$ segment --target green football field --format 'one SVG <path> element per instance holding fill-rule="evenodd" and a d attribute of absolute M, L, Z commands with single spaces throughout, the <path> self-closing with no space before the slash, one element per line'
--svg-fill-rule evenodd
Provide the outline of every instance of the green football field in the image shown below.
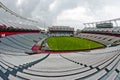
<path fill-rule="evenodd" d="M 97 48 L 105 46 L 104 45 L 97 43 L 93 41 L 88 40 L 80 38 L 70 37 L 51 37 L 47 39 L 47 43 L 50 49 L 54 51 L 60 51 L 64 50 L 62 51 L 71 50 L 85 50 Z"/>

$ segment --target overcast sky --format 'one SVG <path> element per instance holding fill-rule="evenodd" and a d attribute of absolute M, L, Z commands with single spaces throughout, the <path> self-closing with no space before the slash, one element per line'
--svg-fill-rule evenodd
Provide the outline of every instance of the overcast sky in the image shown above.
<path fill-rule="evenodd" d="M 27 18 L 32 18 L 30 19 L 36 20 L 40 22 L 46 26 L 59 25 L 69 26 L 81 29 L 85 27 L 82 24 L 82 23 L 98 21 L 111 19 L 115 18 L 119 18 L 120 16 L 120 0 L 0 0 L 0 1 L 10 9 L 18 14 Z"/>

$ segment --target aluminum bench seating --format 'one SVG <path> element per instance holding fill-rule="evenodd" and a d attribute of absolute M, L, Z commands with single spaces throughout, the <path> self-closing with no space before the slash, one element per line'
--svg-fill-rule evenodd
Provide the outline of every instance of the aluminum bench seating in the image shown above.
<path fill-rule="evenodd" d="M 18 49 L 22 50 L 26 50 L 26 49 L 18 45 L 11 41 L 6 38 L 2 38 L 1 40 L 1 44 L 2 43 L 8 46 Z"/>
<path fill-rule="evenodd" d="M 35 61 L 42 58 L 46 56 L 48 54 L 41 54 L 33 55 L 19 56 L 8 55 L 0 54 L 2 57 L 1 56 L 2 60 L 3 60 L 15 65 L 16 66 L 17 66 L 28 63 L 30 62 Z"/>
<path fill-rule="evenodd" d="M 20 43 L 19 42 L 15 40 L 10 37 L 7 38 L 7 39 L 17 45 L 25 49 L 28 49 L 29 50 L 28 46 L 25 45 Z"/>
<path fill-rule="evenodd" d="M 20 43 L 26 45 L 30 47 L 33 46 L 34 42 L 33 41 L 29 41 L 25 39 L 18 36 L 13 36 L 15 37 L 11 37 L 13 38 Z"/>
<path fill-rule="evenodd" d="M 63 58 L 59 55 L 53 54 L 55 55 L 51 55 L 47 58 L 39 63 L 35 64 L 35 65 L 28 68 L 29 69 L 24 69 L 23 72 L 19 71 L 16 74 L 18 78 L 18 76 L 26 79 L 35 79 L 40 80 L 38 79 L 48 80 L 46 79 L 57 80 L 64 79 L 68 80 L 68 79 L 70 80 L 77 79 L 79 80 L 84 79 L 88 80 L 93 79 L 101 79 L 105 77 L 103 76 L 105 76 L 106 79 L 109 79 L 110 76 L 107 76 L 106 78 L 105 74 L 106 75 L 107 74 L 115 76 L 113 77 L 117 79 L 118 74 L 118 72 L 116 76 L 116 73 L 114 73 L 115 70 L 116 68 L 117 70 L 116 64 L 119 60 L 120 57 L 118 56 L 117 58 L 117 52 L 116 54 L 114 53 L 107 53 L 108 57 L 109 58 L 113 56 L 113 58 L 109 61 L 108 61 L 103 64 L 107 64 L 103 66 L 105 67 L 99 70 L 96 68 L 92 68 L 89 66 L 84 66 L 84 67 L 82 66 L 81 69 L 78 70 L 65 72 L 57 73 L 57 70 L 61 71 L 62 70 L 58 69 L 55 67 L 56 68 L 56 72 L 54 73 L 49 74 L 51 73 L 49 72 L 47 74 L 47 70 L 49 69 L 47 69 L 46 70 L 46 74 L 43 70 L 43 68 L 45 68 L 45 64 L 46 65 L 46 69 L 47 68 L 50 66 L 48 65 L 54 66 L 56 66 L 54 65 L 58 66 L 59 68 L 60 64 L 59 62 L 58 64 L 59 61 L 60 62 L 64 64 L 65 64 L 65 60 L 67 65 L 67 63 L 71 63 L 69 64 L 73 63 L 73 65 L 71 66 L 77 65 L 81 66 L 82 65 L 73 62 L 71 62 Z M 8 57 L 3 55 L 0 57 L 4 57 L 1 59 L 7 60 L 5 61 L 9 61 L 13 63 L 11 59 L 11 61 L 8 59 L 6 59 L 10 57 L 9 55 Z M 80 55 L 81 57 L 81 54 L 73 53 L 70 54 Z M 56 62 L 52 64 L 48 64 L 51 62 L 54 62 L 55 59 Z M 69 57 L 71 60 L 72 55 L 68 54 L 71 56 Z M 44 67 L 41 67 L 40 69 L 41 64 L 42 65 L 44 65 Z M 69 56 L 66 54 L 61 54 L 65 56 L 65 55 Z M 86 54 L 85 56 L 90 56 L 91 58 L 91 56 Z M 112 73 L 108 73 L 110 72 L 108 70 L 112 71 Z M 48 70 L 50 71 L 53 71 L 54 72 L 54 68 L 53 70 Z M 13 59 L 11 55 L 11 57 L 14 61 L 15 59 L 15 58 Z M 64 65 L 63 66 L 62 68 L 61 66 L 61 69 L 64 68 Z M 56 61 L 56 58 L 57 60 L 58 58 L 58 62 Z M 19 66 L 19 65 L 14 64 L 14 65 Z M 115 69 L 114 69 L 113 68 L 115 65 Z M 11 78 L 11 80 L 13 76 L 14 79 L 14 77 L 13 75 Z M 34 71 L 36 68 L 36 72 Z M 69 68 L 71 69 L 74 67 Z M 95 55 L 98 56 L 100 55 Z M 9 75 L 8 77 L 10 78 Z M 100 56 L 99 58 L 101 58 Z M 48 63 L 46 63 L 47 61 Z M 56 65 L 57 63 L 58 65 Z M 11 67 L 13 67 L 12 65 Z M 115 55 L 112 55 L 113 54 Z M 22 60 L 22 57 L 21 58 Z M 43 71 L 40 71 L 41 70 Z"/>
<path fill-rule="evenodd" d="M 7 52 L 5 51 L 12 52 L 25 52 L 23 50 L 9 46 L 2 43 L 0 43 L 0 51 L 1 49 L 4 53 L 4 51 Z"/>

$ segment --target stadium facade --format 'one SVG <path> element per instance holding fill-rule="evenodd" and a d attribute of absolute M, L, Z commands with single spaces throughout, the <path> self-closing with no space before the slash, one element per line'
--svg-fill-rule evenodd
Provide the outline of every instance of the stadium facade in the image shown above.
<path fill-rule="evenodd" d="M 74 28 L 72 28 L 68 26 L 53 26 L 48 28 L 48 32 L 50 35 L 51 36 L 73 36 L 74 34 Z"/>

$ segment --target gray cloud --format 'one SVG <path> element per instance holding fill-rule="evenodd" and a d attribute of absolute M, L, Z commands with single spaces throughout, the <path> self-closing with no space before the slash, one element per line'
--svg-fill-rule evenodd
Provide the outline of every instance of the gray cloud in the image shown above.
<path fill-rule="evenodd" d="M 31 17 L 31 12 L 35 10 L 34 9 L 38 6 L 36 5 L 39 5 L 40 0 L 23 0 L 22 4 L 19 6 L 18 5 L 18 9 L 21 9 L 21 13 L 22 11 L 21 15 L 27 17 Z"/>
<path fill-rule="evenodd" d="M 111 14 L 105 12 L 104 9 L 107 6 L 115 6 L 120 7 L 119 5 L 120 1 L 118 0 L 22 0 L 22 1 L 21 5 L 17 5 L 18 0 L 0 0 L 2 2 L 8 7 L 12 10 L 21 15 L 25 17 L 35 19 L 33 20 L 38 20 L 40 23 L 42 27 L 45 22 L 46 26 L 49 26 L 55 23 L 57 19 L 57 16 L 61 14 L 64 11 L 71 9 L 73 9 L 79 6 L 82 7 L 86 8 L 87 11 L 86 12 L 84 15 L 90 16 L 94 18 L 96 20 L 103 20 L 110 17 L 111 18 L 115 16 L 109 15 Z M 51 10 L 51 5 L 53 6 Z"/>
<path fill-rule="evenodd" d="M 77 3 L 78 5 L 78 0 L 48 0 L 50 1 L 46 0 L 47 1 L 44 0 L 44 2 L 40 1 L 42 2 L 38 5 L 37 9 L 34 9 L 36 10 L 32 13 L 35 15 L 39 16 L 48 26 L 53 24 L 56 20 L 56 17 L 62 12 L 68 9 L 74 8 L 78 6 Z M 54 7 L 51 11 L 50 8 L 50 4 L 51 6 L 54 2 Z"/>

